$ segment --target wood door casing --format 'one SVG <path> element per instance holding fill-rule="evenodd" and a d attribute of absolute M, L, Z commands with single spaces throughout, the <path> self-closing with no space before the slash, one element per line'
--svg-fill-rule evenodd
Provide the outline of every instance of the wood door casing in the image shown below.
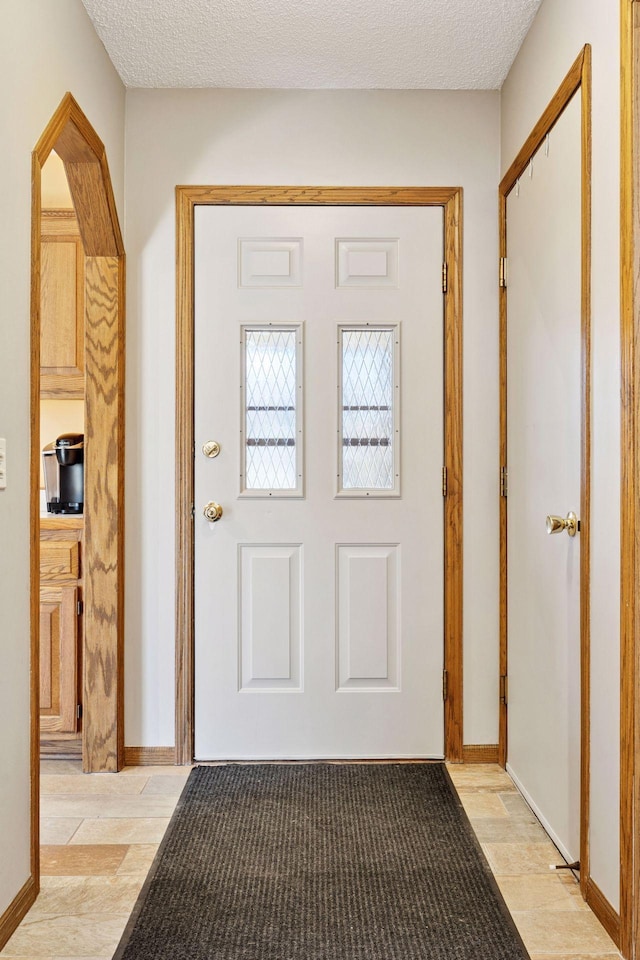
<path fill-rule="evenodd" d="M 444 655 L 447 694 L 445 702 L 445 755 L 451 762 L 463 761 L 463 640 L 462 636 L 463 550 L 462 368 L 463 364 L 462 314 L 463 310 L 462 270 L 463 188 L 452 187 L 183 186 L 176 189 L 177 270 L 176 295 L 176 687 L 176 763 L 191 763 L 194 753 L 193 696 L 194 684 L 193 579 L 194 563 L 193 522 L 193 455 L 194 429 L 193 418 L 194 304 L 193 272 L 195 207 L 202 204 L 356 205 L 441 206 L 444 211 L 445 262 L 448 268 L 445 302 L 445 435 L 444 464 L 446 475 L 444 562 L 445 566 Z"/>
<path fill-rule="evenodd" d="M 620 698 L 621 708 L 620 821 L 620 948 L 624 957 L 635 957 L 640 939 L 640 778 L 636 773 L 640 751 L 640 594 L 638 587 L 640 560 L 639 537 L 640 506 L 640 421 L 638 414 L 638 398 L 640 394 L 640 301 L 638 280 L 640 273 L 640 103 L 640 5 L 632 0 L 620 0 L 621 50 L 621 208 L 620 231 L 621 273 L 621 564 Z"/>

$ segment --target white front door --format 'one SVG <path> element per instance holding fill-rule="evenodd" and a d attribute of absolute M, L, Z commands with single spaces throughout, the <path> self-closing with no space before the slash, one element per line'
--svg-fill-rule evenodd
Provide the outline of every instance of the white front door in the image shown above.
<path fill-rule="evenodd" d="M 443 297 L 442 293 L 443 221 L 442 208 L 240 207 L 196 207 L 195 234 L 195 754 L 197 759 L 443 757 L 443 502 L 440 483 L 443 452 Z M 222 506 L 222 518 L 213 523 L 202 514 L 208 501 Z M 213 440 L 220 446 L 217 456 L 205 456 L 202 446 Z"/>
<path fill-rule="evenodd" d="M 573 862 L 580 857 L 580 533 L 571 538 L 566 531 L 550 536 L 546 529 L 546 515 L 580 514 L 581 482 L 581 115 L 579 94 L 575 96 L 550 134 L 548 157 L 544 145 L 533 160 L 532 178 L 525 174 L 507 201 L 508 272 L 507 305 L 508 591 L 508 768 L 562 852 Z"/>

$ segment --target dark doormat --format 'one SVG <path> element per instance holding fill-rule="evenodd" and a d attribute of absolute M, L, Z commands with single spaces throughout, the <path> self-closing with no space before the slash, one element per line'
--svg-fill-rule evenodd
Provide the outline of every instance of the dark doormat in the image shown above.
<path fill-rule="evenodd" d="M 191 774 L 113 960 L 469 960 L 521 960 L 528 958 L 443 764 L 326 764 L 231 765 L 196 768 Z"/>

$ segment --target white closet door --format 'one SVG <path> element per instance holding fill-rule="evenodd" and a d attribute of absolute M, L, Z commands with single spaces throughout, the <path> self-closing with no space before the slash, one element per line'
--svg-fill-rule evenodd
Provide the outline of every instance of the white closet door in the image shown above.
<path fill-rule="evenodd" d="M 533 160 L 532 177 L 527 171 L 507 199 L 508 290 L 508 389 L 508 768 L 562 851 L 573 861 L 579 859 L 580 835 L 580 533 L 571 538 L 566 531 L 549 536 L 544 522 L 547 515 L 579 514 L 581 483 L 581 131 L 580 96 L 574 98 L 550 134 L 548 157 L 544 145 Z"/>

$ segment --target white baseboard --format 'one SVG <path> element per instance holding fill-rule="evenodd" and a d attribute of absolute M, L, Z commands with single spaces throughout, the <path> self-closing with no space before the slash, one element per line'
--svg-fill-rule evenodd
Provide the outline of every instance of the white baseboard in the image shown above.
<path fill-rule="evenodd" d="M 567 863 L 571 863 L 579 859 L 579 856 L 572 856 L 557 835 L 527 791 L 509 763 L 507 763 L 506 770 L 517 789 L 543 827 L 545 831 Z"/>

